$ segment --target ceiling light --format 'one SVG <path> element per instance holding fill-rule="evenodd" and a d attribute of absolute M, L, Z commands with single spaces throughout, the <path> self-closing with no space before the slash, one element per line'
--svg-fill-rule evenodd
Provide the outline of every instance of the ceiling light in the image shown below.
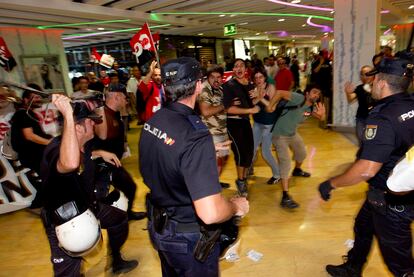
<path fill-rule="evenodd" d="M 332 31 L 332 28 L 326 25 L 324 25 L 316 24 L 311 21 L 312 17 L 309 17 L 307 20 L 307 24 L 311 26 L 321 28 L 323 32 L 327 32 Z"/>
<path fill-rule="evenodd" d="M 332 8 L 321 7 L 310 5 L 296 4 L 292 2 L 287 2 L 280 0 L 269 0 L 267 1 L 283 5 L 290 6 L 298 8 L 302 8 L 315 10 L 324 11 L 331 11 L 334 9 Z"/>
<path fill-rule="evenodd" d="M 221 15 L 218 16 L 220 17 L 225 17 L 226 15 L 225 14 L 221 14 Z"/>
<path fill-rule="evenodd" d="M 301 2 L 301 0 L 292 0 L 291 3 L 293 4 L 297 4 Z"/>
<path fill-rule="evenodd" d="M 336 12 L 332 10 L 330 13 L 333 14 Z"/>
<path fill-rule="evenodd" d="M 410 9 L 414 9 L 414 5 L 411 5 L 407 8 Z"/>
<path fill-rule="evenodd" d="M 101 31 L 106 29 L 102 27 L 98 27 L 97 30 Z"/>
<path fill-rule="evenodd" d="M 295 40 L 292 40 L 292 42 L 295 42 Z"/>
<path fill-rule="evenodd" d="M 235 17 L 237 15 L 235 14 L 231 14 L 230 17 Z"/>
<path fill-rule="evenodd" d="M 286 20 L 282 18 L 277 20 L 280 22 L 282 22 Z"/>
<path fill-rule="evenodd" d="M 326 32 L 323 34 L 326 36 L 329 34 Z"/>
<path fill-rule="evenodd" d="M 129 19 L 122 19 L 118 20 L 114 20 L 98 21 L 83 22 L 75 23 L 61 24 L 53 25 L 49 25 L 37 26 L 38 29 L 60 28 L 63 27 L 79 26 L 84 25 L 90 25 L 105 24 L 123 22 L 128 22 L 131 20 Z"/>
<path fill-rule="evenodd" d="M 329 21 L 333 21 L 334 19 L 335 18 L 324 16 L 314 15 L 298 13 L 277 13 L 249 12 L 226 12 L 225 15 L 229 15 L 233 14 L 243 16 L 254 16 L 275 17 L 303 17 L 307 18 L 310 17 L 323 20 Z M 152 13 L 150 14 L 155 16 L 164 15 L 205 15 L 209 16 L 216 15 L 221 15 L 224 13 L 222 12 L 161 12 L 159 13 Z M 332 9 L 328 10 L 331 11 Z"/>
<path fill-rule="evenodd" d="M 205 35 L 202 33 L 198 33 L 199 36 Z"/>
<path fill-rule="evenodd" d="M 249 23 L 247 22 L 243 22 L 243 23 L 238 24 L 240 25 L 247 25 Z"/>
<path fill-rule="evenodd" d="M 124 29 L 116 30 L 101 32 L 88 33 L 74 34 L 67 35 L 62 37 L 63 40 L 70 40 L 82 38 L 111 34 L 118 33 L 131 32 L 141 30 L 141 28 L 131 28 L 127 29 Z M 164 25 L 160 25 L 150 26 L 150 29 L 162 28 L 167 27 L 172 25 L 170 24 L 162 24 Z"/>
<path fill-rule="evenodd" d="M 259 32 L 255 34 L 256 36 L 261 34 L 259 33 L 261 32 Z"/>
<path fill-rule="evenodd" d="M 381 10 L 380 14 L 381 13 L 382 14 L 386 14 L 390 13 L 390 10 Z"/>
<path fill-rule="evenodd" d="M 302 27 L 306 27 L 308 25 L 306 24 L 302 24 Z"/>

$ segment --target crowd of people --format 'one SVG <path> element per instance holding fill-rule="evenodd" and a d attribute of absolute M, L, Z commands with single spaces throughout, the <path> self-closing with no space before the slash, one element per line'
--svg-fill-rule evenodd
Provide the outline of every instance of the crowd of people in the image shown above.
<path fill-rule="evenodd" d="M 211 64 L 205 71 L 194 58 L 183 57 L 168 61 L 162 65 L 153 60 L 144 75 L 137 64 L 131 67 L 131 77 L 127 78 L 116 63 L 109 74 L 102 69 L 99 79 L 92 71 L 73 81 L 74 92 L 71 97 L 54 94 L 51 100 L 61 114 L 62 134 L 54 139 L 43 132 L 33 111 L 41 101 L 41 97 L 29 89 L 22 94 L 23 104 L 12 119 L 12 140 L 22 165 L 36 171 L 43 183 L 37 186 L 38 194 L 32 208 L 43 207 L 41 216 L 51 248 L 54 276 L 79 276 L 81 268 L 81 257 L 101 240 L 100 229 L 87 246 L 72 242 L 65 246 L 60 229 L 68 222 L 82 230 L 85 217 L 99 219 L 101 228 L 107 229 L 112 270 L 116 274 L 132 271 L 139 263 L 135 260 L 125 260 L 121 255 L 121 248 L 128 236 L 128 220 L 140 220 L 148 217 L 148 228 L 151 240 L 160 257 L 163 276 L 219 276 L 218 259 L 222 251 L 218 242 L 222 231 L 220 223 L 232 221 L 247 214 L 249 210 L 249 176 L 254 175 L 254 165 L 260 148 L 272 174 L 267 181 L 268 185 L 281 184 L 280 206 L 291 211 L 300 206 L 289 193 L 289 178 L 308 178 L 312 175 L 301 167 L 307 155 L 305 143 L 298 131 L 299 124 L 311 116 L 323 122 L 329 121 L 332 104 L 332 64 L 327 52 L 322 51 L 313 57 L 308 80 L 300 82 L 300 71 L 306 72 L 308 68 L 300 68 L 297 57 L 268 56 L 261 61 L 255 55 L 250 62 L 241 59 L 227 60 L 225 67 Z M 348 260 L 341 266 L 327 266 L 327 271 L 333 276 L 360 276 L 374 235 L 378 237 L 385 262 L 394 276 L 413 276 L 414 264 L 411 254 L 411 236 L 409 227 L 413 217 L 411 195 L 403 197 L 387 196 L 386 178 L 396 163 L 414 143 L 414 125 L 408 120 L 397 120 L 397 115 L 414 108 L 412 97 L 406 94 L 412 75 L 406 75 L 407 63 L 405 58 L 382 55 L 380 62 L 374 57 L 374 66 L 362 66 L 360 74 L 362 83 L 356 87 L 350 83 L 346 84 L 344 91 L 349 102 L 358 101 L 359 107 L 356 117 L 356 128 L 360 146 L 355 163 L 343 174 L 323 182 L 319 187 L 321 197 L 327 201 L 334 189 L 364 181 L 370 183 L 370 192 L 355 222 L 355 246 L 348 254 Z M 129 120 L 134 118 L 142 127 L 139 142 L 139 164 L 144 183 L 151 191 L 146 197 L 147 213 L 132 211 L 137 185 L 121 162 L 128 152 L 127 135 Z M 220 192 L 231 185 L 219 182 L 219 177 L 232 149 L 234 158 L 237 195 L 228 200 Z M 224 81 L 224 72 L 231 65 L 232 79 Z M 295 166 L 291 170 L 292 153 Z M 37 85 L 30 85 L 37 90 L 42 90 Z M 28 146 L 31 154 L 26 156 Z"/>

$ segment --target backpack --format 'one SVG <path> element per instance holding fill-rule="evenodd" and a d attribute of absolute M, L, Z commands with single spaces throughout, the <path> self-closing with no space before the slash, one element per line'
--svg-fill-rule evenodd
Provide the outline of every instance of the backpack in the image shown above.
<path fill-rule="evenodd" d="M 304 98 L 303 102 L 300 104 L 293 106 L 286 106 L 288 102 L 288 100 L 283 99 L 279 101 L 274 112 L 275 114 L 274 121 L 271 129 L 270 132 L 273 132 L 275 126 L 279 118 L 284 116 L 290 110 L 294 110 L 303 107 L 306 101 L 306 98 Z"/>

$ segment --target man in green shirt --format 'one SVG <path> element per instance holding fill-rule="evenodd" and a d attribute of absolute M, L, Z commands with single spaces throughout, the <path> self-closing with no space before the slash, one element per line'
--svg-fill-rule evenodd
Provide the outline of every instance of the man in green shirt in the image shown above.
<path fill-rule="evenodd" d="M 288 193 L 289 175 L 291 167 L 291 156 L 289 150 L 290 147 L 293 151 L 295 162 L 295 168 L 292 173 L 293 176 L 310 177 L 310 173 L 303 171 L 301 166 L 306 156 L 306 149 L 302 138 L 297 131 L 298 125 L 307 117 L 312 115 L 320 120 L 325 119 L 325 106 L 321 103 L 317 103 L 321 95 L 321 91 L 316 84 L 311 84 L 306 87 L 304 94 L 292 92 L 287 103 L 283 108 L 282 112 L 275 124 L 272 135 L 272 141 L 276 149 L 279 161 L 281 181 L 283 190 L 282 200 L 280 205 L 285 208 L 293 209 L 299 206 L 291 197 Z M 271 106 L 271 109 L 275 109 L 276 102 Z"/>

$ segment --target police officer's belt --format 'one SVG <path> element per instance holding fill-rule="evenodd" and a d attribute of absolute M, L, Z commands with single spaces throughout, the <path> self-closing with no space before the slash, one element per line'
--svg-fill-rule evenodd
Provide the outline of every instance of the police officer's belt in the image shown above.
<path fill-rule="evenodd" d="M 176 232 L 200 232 L 200 226 L 196 221 L 184 222 L 182 221 L 186 221 L 179 217 L 182 213 L 186 214 L 190 211 L 193 212 L 193 205 L 170 207 L 158 207 L 153 205 L 150 199 L 150 195 L 147 193 L 146 200 L 147 212 L 149 220 L 153 221 L 153 225 L 156 232 L 161 233 L 164 228 L 170 223 L 175 225 Z"/>

